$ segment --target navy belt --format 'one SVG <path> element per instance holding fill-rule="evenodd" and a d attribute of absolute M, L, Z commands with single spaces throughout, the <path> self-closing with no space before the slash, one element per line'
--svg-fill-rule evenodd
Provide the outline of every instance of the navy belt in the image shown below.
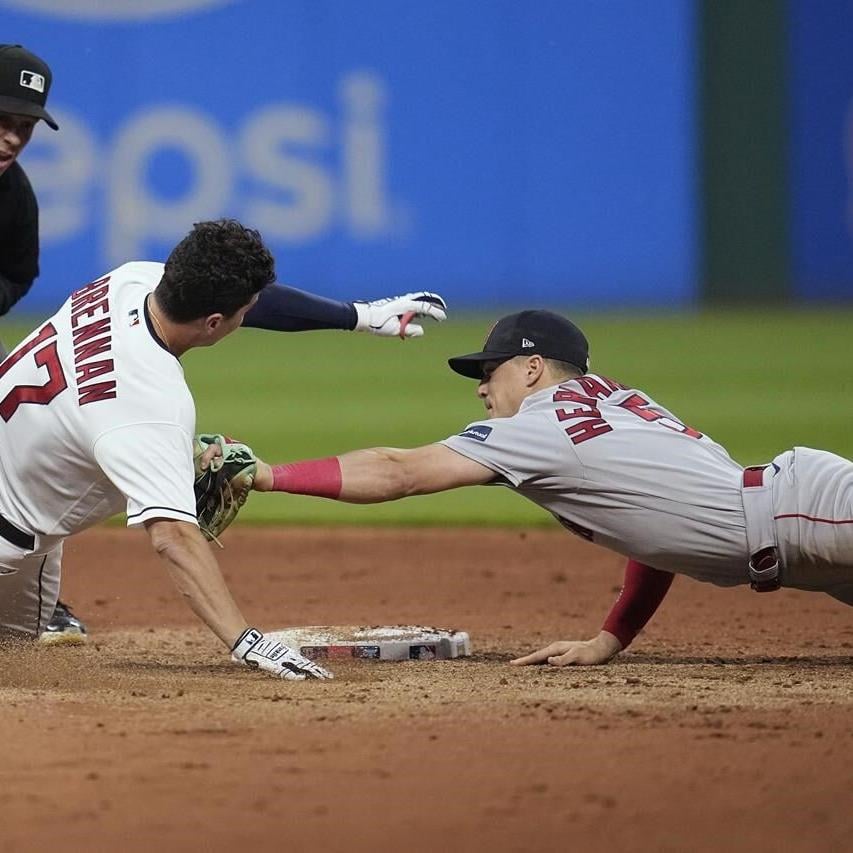
<path fill-rule="evenodd" d="M 35 544 L 35 537 L 31 534 L 26 533 L 0 515 L 0 535 L 10 543 L 24 550 L 33 551 Z"/>

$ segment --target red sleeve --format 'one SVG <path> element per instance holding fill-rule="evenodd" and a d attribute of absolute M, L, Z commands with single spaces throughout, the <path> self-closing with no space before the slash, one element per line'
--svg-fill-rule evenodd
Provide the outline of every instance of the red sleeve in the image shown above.
<path fill-rule="evenodd" d="M 273 483 L 272 490 L 335 499 L 339 498 L 342 488 L 342 474 L 338 456 L 272 466 Z"/>
<path fill-rule="evenodd" d="M 629 558 L 626 568 L 622 590 L 604 622 L 603 629 L 617 637 L 623 648 L 627 647 L 652 616 L 668 592 L 674 577 L 672 573 L 655 569 Z"/>

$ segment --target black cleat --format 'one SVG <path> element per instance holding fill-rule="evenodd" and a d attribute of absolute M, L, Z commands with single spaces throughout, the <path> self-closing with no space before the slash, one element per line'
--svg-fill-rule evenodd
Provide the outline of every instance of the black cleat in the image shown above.
<path fill-rule="evenodd" d="M 75 645 L 84 644 L 87 640 L 86 628 L 83 622 L 73 614 L 69 606 L 61 601 L 57 601 L 54 612 L 44 631 L 39 637 L 39 642 L 52 645 Z"/>

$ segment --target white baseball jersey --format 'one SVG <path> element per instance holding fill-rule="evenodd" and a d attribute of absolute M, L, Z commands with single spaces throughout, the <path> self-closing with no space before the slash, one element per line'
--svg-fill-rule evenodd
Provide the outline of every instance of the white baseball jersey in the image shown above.
<path fill-rule="evenodd" d="M 195 429 L 195 409 L 180 363 L 162 344 L 148 315 L 146 300 L 163 275 L 162 263 L 136 262 L 124 265 L 74 292 L 58 312 L 25 339 L 0 365 L 0 513 L 16 526 L 36 536 L 36 551 L 45 553 L 64 537 L 125 510 L 129 526 L 159 517 L 196 523 L 193 483 L 192 442 Z"/>
<path fill-rule="evenodd" d="M 476 422 L 442 444 L 498 473 L 498 484 L 506 485 L 554 514 L 566 528 L 587 539 L 659 569 L 683 573 L 724 586 L 745 583 L 748 552 L 741 488 L 742 469 L 719 444 L 683 423 L 641 391 L 624 387 L 604 377 L 588 374 L 526 397 L 516 416 Z"/>

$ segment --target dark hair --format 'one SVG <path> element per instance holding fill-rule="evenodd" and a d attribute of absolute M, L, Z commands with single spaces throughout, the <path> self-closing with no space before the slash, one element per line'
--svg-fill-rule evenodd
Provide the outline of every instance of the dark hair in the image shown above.
<path fill-rule="evenodd" d="M 564 379 L 577 377 L 585 374 L 584 370 L 569 362 L 542 356 L 540 356 L 554 376 L 559 379 Z M 526 360 L 529 356 L 520 355 L 511 357 L 504 360 Z M 531 353 L 530 355 L 537 355 L 537 353 Z"/>
<path fill-rule="evenodd" d="M 275 280 L 274 260 L 264 244 L 258 231 L 247 228 L 237 221 L 228 219 L 195 223 L 192 230 L 171 252 L 165 264 L 164 273 L 156 289 L 156 297 L 168 318 L 176 322 L 189 322 L 217 312 L 229 317 L 249 302 L 253 296 Z"/>
<path fill-rule="evenodd" d="M 553 374 L 559 377 L 571 377 L 582 376 L 586 373 L 583 369 L 569 362 L 548 358 L 544 358 Z"/>

